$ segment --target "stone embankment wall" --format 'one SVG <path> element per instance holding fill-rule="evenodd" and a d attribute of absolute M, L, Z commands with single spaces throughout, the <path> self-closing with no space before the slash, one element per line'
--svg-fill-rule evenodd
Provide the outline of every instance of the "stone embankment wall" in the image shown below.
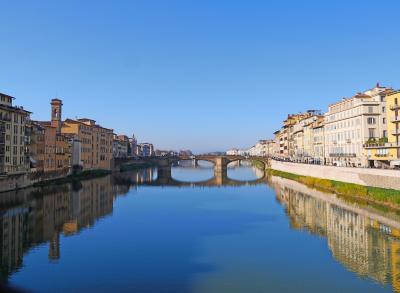
<path fill-rule="evenodd" d="M 31 181 L 28 174 L 13 174 L 15 175 L 1 176 L 0 177 L 0 192 L 2 192 L 14 190 L 28 187 L 28 186 L 32 185 Z"/>
<path fill-rule="evenodd" d="M 289 162 L 283 162 L 271 160 L 271 169 L 295 174 L 325 179 L 357 184 L 367 186 L 377 187 L 400 190 L 400 170 L 375 169 L 365 168 L 359 168 L 339 167 L 315 165 L 293 163 Z"/>
<path fill-rule="evenodd" d="M 54 180 L 66 177 L 69 173 L 68 168 L 63 170 L 56 171 L 50 172 L 38 172 L 17 174 L 0 176 L 0 193 L 3 192 L 21 189 L 31 186 L 36 183 Z"/>

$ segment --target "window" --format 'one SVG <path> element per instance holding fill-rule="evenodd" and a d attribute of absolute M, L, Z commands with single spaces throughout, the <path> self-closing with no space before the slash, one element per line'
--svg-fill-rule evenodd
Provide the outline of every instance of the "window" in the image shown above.
<path fill-rule="evenodd" d="M 385 113 L 385 109 L 386 110 L 384 105 L 382 108 L 382 113 Z"/>
<path fill-rule="evenodd" d="M 383 137 L 386 138 L 387 138 L 387 131 L 385 130 L 383 130 Z"/>
<path fill-rule="evenodd" d="M 376 123 L 376 119 L 373 117 L 368 117 L 367 119 L 367 123 L 370 125 L 375 124 Z"/>
<path fill-rule="evenodd" d="M 382 121 L 383 124 L 386 124 L 386 118 L 383 118 Z"/>
<path fill-rule="evenodd" d="M 374 138 L 375 136 L 375 129 L 371 128 L 369 130 L 369 138 Z"/>

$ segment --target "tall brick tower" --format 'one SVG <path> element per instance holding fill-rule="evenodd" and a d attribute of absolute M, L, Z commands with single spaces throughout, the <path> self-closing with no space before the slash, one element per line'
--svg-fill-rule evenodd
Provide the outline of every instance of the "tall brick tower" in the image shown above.
<path fill-rule="evenodd" d="M 63 103 L 62 105 L 62 100 L 56 98 L 51 100 L 51 125 L 57 129 L 57 133 L 61 133 L 62 121 L 62 109 Z"/>

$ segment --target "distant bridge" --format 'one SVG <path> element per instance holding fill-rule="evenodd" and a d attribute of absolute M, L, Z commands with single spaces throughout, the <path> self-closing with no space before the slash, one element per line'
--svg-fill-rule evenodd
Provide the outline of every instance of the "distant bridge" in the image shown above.
<path fill-rule="evenodd" d="M 222 173 L 226 173 L 228 165 L 229 164 L 236 161 L 255 161 L 262 164 L 264 171 L 270 164 L 270 157 L 252 156 L 226 155 L 222 156 L 214 155 L 198 155 L 196 156 L 173 156 L 151 157 L 145 157 L 140 159 L 140 162 L 146 162 L 151 164 L 157 167 L 159 171 L 163 169 L 170 169 L 172 165 L 173 165 L 180 161 L 185 161 L 189 160 L 194 161 L 195 165 L 197 165 L 198 161 L 206 161 L 210 162 L 214 164 L 214 169 L 215 173 L 221 172 Z M 114 159 L 114 170 L 119 171 L 123 165 L 129 165 L 137 163 L 139 161 L 137 159 L 129 158 L 123 159 Z"/>
<path fill-rule="evenodd" d="M 190 186 L 202 187 L 221 186 L 233 186 L 256 185 L 266 182 L 265 171 L 270 164 L 270 158 L 266 157 L 250 156 L 233 156 L 199 155 L 197 156 L 176 156 L 150 157 L 142 158 L 138 161 L 137 159 L 119 159 L 115 160 L 115 170 L 118 171 L 123 167 L 139 163 L 148 163 L 156 167 L 158 176 L 156 180 L 150 182 L 144 183 L 144 185 L 159 186 L 177 186 L 181 187 Z M 214 167 L 214 177 L 205 181 L 195 182 L 185 182 L 174 179 L 171 174 L 171 167 L 180 161 L 193 161 L 196 166 L 199 161 L 207 161 L 213 163 Z M 263 165 L 264 175 L 259 179 L 243 181 L 231 179 L 227 176 L 227 170 L 229 164 L 238 161 L 255 161 Z"/>

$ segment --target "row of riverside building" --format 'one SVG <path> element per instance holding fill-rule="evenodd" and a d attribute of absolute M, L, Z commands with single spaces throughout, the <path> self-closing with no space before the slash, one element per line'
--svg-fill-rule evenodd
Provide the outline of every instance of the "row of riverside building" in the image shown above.
<path fill-rule="evenodd" d="M 135 137 L 130 138 L 125 135 L 116 135 L 112 129 L 101 126 L 94 120 L 86 118 L 62 120 L 62 99 L 51 99 L 51 121 L 36 121 L 31 119 L 31 113 L 22 107 L 13 106 L 14 97 L 0 93 L 0 179 L 21 174 L 35 175 L 42 178 L 44 174 L 54 177 L 70 174 L 74 169 L 85 170 L 112 170 L 114 158 L 124 158 L 134 156 L 152 156 L 154 152 L 153 144 L 148 143 L 138 144 Z"/>
<path fill-rule="evenodd" d="M 350 98 L 345 98 L 329 106 L 328 110 L 324 115 L 314 109 L 301 113 L 288 115 L 281 128 L 275 132 L 273 139 L 259 141 L 256 145 L 244 152 L 250 155 L 270 156 L 282 160 L 298 162 L 337 166 L 387 168 L 400 168 L 400 145 L 399 141 L 400 133 L 400 91 L 378 85 L 373 88 L 356 94 Z M 232 149 L 230 155 L 236 152 Z"/>

